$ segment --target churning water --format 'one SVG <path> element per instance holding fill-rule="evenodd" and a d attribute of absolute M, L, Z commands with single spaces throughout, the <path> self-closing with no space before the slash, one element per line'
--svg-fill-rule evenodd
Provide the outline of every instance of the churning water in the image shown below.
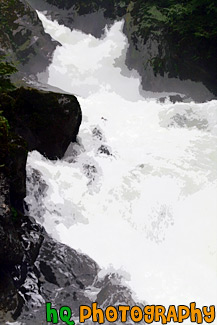
<path fill-rule="evenodd" d="M 29 177 L 27 201 L 30 211 L 54 238 L 90 256 L 100 265 L 104 272 L 109 272 L 112 268 L 121 273 L 138 298 L 152 304 L 187 304 L 196 300 L 198 306 L 217 304 L 217 150 L 217 100 L 199 104 L 193 102 L 172 104 L 169 100 L 161 104 L 157 98 L 165 95 L 140 91 L 140 79 L 135 71 L 129 71 L 124 64 L 128 44 L 126 38 L 122 32 L 123 22 L 117 22 L 99 39 L 76 30 L 71 30 L 47 19 L 44 15 L 39 14 L 46 32 L 61 43 L 54 53 L 53 61 L 49 68 L 49 84 L 77 95 L 83 111 L 83 119 L 78 138 L 78 143 L 71 144 L 62 160 L 50 161 L 46 159 L 37 152 L 29 153 L 27 171 Z M 35 169 L 41 173 L 41 188 L 32 180 Z"/>

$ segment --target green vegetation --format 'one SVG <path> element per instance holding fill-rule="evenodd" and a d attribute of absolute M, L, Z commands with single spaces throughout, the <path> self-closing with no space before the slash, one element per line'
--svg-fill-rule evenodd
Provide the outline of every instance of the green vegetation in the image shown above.
<path fill-rule="evenodd" d="M 197 61 L 202 64 L 203 59 L 210 60 L 216 59 L 217 47 L 217 8 L 214 1 L 206 0 L 192 0 L 190 1 L 184 1 L 177 4 L 172 2 L 171 6 L 168 9 L 164 10 L 167 20 L 166 21 L 165 30 L 172 38 L 174 40 L 176 39 L 176 53 L 178 56 L 179 50 L 184 50 L 184 55 L 190 55 L 190 60 Z"/>
<path fill-rule="evenodd" d="M 12 220 L 15 221 L 16 221 L 18 217 L 18 213 L 16 209 L 13 207 L 11 207 Z"/>
<path fill-rule="evenodd" d="M 214 0 L 184 0 L 180 1 L 174 0 L 164 0 L 146 1 L 138 0 L 133 3 L 133 7 L 130 13 L 135 29 L 133 37 L 137 39 L 142 39 L 144 44 L 149 37 L 153 37 L 162 45 L 158 56 L 151 58 L 150 63 L 153 67 L 156 73 L 171 71 L 171 61 L 173 66 L 172 73 L 174 76 L 182 74 L 188 68 L 197 66 L 202 75 L 206 70 L 217 71 L 216 55 L 217 51 L 217 7 Z M 161 50 L 164 46 L 164 51 Z"/>
<path fill-rule="evenodd" d="M 11 75 L 17 71 L 17 69 L 11 64 L 5 61 L 2 61 L 6 58 L 4 57 L 0 57 L 0 92 L 6 92 L 14 89 L 14 87 L 10 80 Z"/>
<path fill-rule="evenodd" d="M 69 10 L 67 9 L 73 8 L 79 15 L 83 15 L 94 12 L 101 10 L 99 9 L 104 9 L 105 11 L 105 16 L 111 18 L 116 19 L 117 17 L 121 17 L 125 15 L 127 7 L 128 6 L 130 1 L 128 0 L 120 0 L 122 1 L 114 0 L 95 0 L 91 1 L 87 0 L 66 0 L 62 1 L 56 0 L 47 0 L 48 3 L 55 5 L 60 8 Z"/>
<path fill-rule="evenodd" d="M 0 150 L 1 154 L 0 163 L 0 169 L 5 168 L 7 164 L 7 159 L 9 154 L 10 148 L 10 143 L 11 135 L 10 126 L 8 121 L 8 117 L 12 115 L 11 114 L 13 110 L 12 99 L 8 94 L 8 93 L 15 88 L 11 82 L 10 77 L 13 73 L 17 71 L 15 67 L 11 64 L 5 61 L 5 57 L 1 56 L 0 59 Z"/>
<path fill-rule="evenodd" d="M 1 154 L 0 163 L 0 168 L 6 167 L 5 166 L 6 158 L 8 154 L 8 140 L 10 127 L 7 119 L 3 114 L 3 110 L 1 110 L 0 113 L 0 150 Z M 0 95 L 3 92 L 10 90 L 12 87 L 12 85 L 9 78 L 10 74 L 10 71 L 13 72 L 13 67 L 8 64 L 4 62 L 0 61 Z M 0 108 L 2 107 L 2 103 L 0 103 Z"/>
<path fill-rule="evenodd" d="M 216 78 L 217 80 L 217 62 L 216 58 L 217 48 L 217 7 L 214 0 L 141 0 L 95 0 L 91 1 L 85 0 L 45 0 L 45 1 L 58 7 L 66 10 L 70 9 L 79 15 L 83 15 L 103 9 L 105 16 L 114 19 L 125 16 L 126 24 L 125 28 L 131 41 L 135 44 L 134 49 L 143 49 L 143 45 L 150 39 L 155 40 L 158 47 L 156 53 L 149 53 L 149 58 L 145 54 L 142 66 L 146 69 L 148 65 L 152 66 L 155 74 L 161 74 L 168 73 L 169 77 L 178 77 L 181 79 L 189 79 L 197 81 L 202 81 L 212 92 L 217 93 Z M 132 49 L 131 57 L 136 66 L 138 61 L 141 57 L 137 56 Z M 144 73 L 144 71 L 139 72 Z"/>

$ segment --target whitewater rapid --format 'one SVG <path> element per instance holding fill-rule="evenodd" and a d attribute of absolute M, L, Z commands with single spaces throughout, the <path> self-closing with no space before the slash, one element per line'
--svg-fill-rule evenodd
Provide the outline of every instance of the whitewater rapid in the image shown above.
<path fill-rule="evenodd" d="M 53 61 L 49 68 L 49 84 L 77 95 L 83 112 L 83 119 L 76 144 L 71 144 L 62 160 L 50 161 L 35 151 L 29 154 L 27 168 L 28 177 L 26 202 L 29 208 L 29 214 L 37 217 L 37 221 L 41 223 L 54 238 L 92 257 L 100 265 L 102 274 L 114 270 L 122 275 L 126 282 L 133 290 L 136 297 L 151 304 L 186 304 L 195 301 L 198 306 L 217 304 L 217 150 L 217 100 L 199 104 L 193 102 L 173 104 L 168 100 L 161 104 L 157 98 L 167 95 L 141 91 L 139 75 L 134 71 L 129 71 L 124 63 L 128 42 L 122 31 L 123 23 L 117 22 L 99 39 L 76 30 L 72 30 L 49 20 L 43 14 L 38 13 L 46 32 L 61 44 L 55 51 Z M 35 170 L 40 171 L 43 190 L 38 195 L 40 184 L 34 181 Z"/>

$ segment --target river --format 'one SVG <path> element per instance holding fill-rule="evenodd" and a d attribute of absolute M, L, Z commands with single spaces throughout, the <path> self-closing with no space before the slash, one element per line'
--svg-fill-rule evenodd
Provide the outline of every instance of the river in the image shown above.
<path fill-rule="evenodd" d="M 34 216 L 54 238 L 90 256 L 100 265 L 102 275 L 115 270 L 123 276 L 123 280 L 133 291 L 136 298 L 149 303 L 165 305 L 176 304 L 188 305 L 195 301 L 198 306 L 217 304 L 217 150 L 217 101 L 202 103 L 187 102 L 173 104 L 167 98 L 163 104 L 158 98 L 169 95 L 142 91 L 140 85 L 141 79 L 136 71 L 129 71 L 125 65 L 125 57 L 128 44 L 125 36 L 122 32 L 123 22 L 117 22 L 105 30 L 105 34 L 99 39 L 76 30 L 72 30 L 49 20 L 42 13 L 38 13 L 46 32 L 61 44 L 55 51 L 53 61 L 49 68 L 49 84 L 76 95 L 81 105 L 83 116 L 77 143 L 70 145 L 63 159 L 51 162 L 35 151 L 29 154 L 27 168 L 28 177 L 26 202 L 29 207 L 29 213 Z M 40 195 L 32 177 L 33 170 L 38 170 L 47 187 Z"/>

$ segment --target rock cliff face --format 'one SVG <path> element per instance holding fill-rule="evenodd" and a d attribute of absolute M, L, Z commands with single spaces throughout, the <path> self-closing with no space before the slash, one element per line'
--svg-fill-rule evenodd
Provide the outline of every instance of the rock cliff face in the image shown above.
<path fill-rule="evenodd" d="M 36 258 L 33 265 L 27 264 L 25 273 L 26 277 L 19 289 L 22 293 L 26 301 L 25 308 L 23 308 L 18 319 L 22 324 L 27 325 L 44 324 L 46 319 L 45 308 L 45 302 L 51 302 L 53 306 L 59 310 L 63 305 L 71 308 L 74 320 L 79 318 L 79 309 L 80 305 L 86 305 L 90 306 L 93 302 L 97 301 L 99 308 L 105 308 L 110 305 L 118 306 L 120 303 L 133 306 L 136 302 L 132 298 L 132 292 L 126 286 L 122 284 L 121 277 L 116 274 L 111 274 L 101 277 L 99 275 L 99 266 L 90 258 L 66 246 L 55 241 L 44 233 L 43 236 L 43 241 L 40 246 L 39 253 Z M 39 232 L 31 229 L 31 233 L 38 236 Z M 86 324 L 93 324 L 91 321 Z M 59 324 L 65 324 L 60 321 Z M 74 323 L 79 323 L 79 320 Z M 130 320 L 128 323 L 131 324 Z"/>
<path fill-rule="evenodd" d="M 52 159 L 62 156 L 67 147 L 71 141 L 75 141 L 81 121 L 81 110 L 77 99 L 73 96 L 41 91 L 30 89 L 19 88 L 8 93 L 0 93 L 1 110 L 0 129 L 0 150 L 1 154 L 0 169 L 0 264 L 0 286 L 1 290 L 0 301 L 0 322 L 4 322 L 8 319 L 16 318 L 19 314 L 22 307 L 25 302 L 21 288 L 26 279 L 29 268 L 33 266 L 38 254 L 44 239 L 45 233 L 36 223 L 23 215 L 23 200 L 26 194 L 26 162 L 28 151 L 36 149 L 46 156 Z"/>
<path fill-rule="evenodd" d="M 16 80 L 20 80 L 21 78 L 25 78 L 33 80 L 37 80 L 36 74 L 45 71 L 49 63 L 51 62 L 52 54 L 58 43 L 52 40 L 50 36 L 44 32 L 43 27 L 39 19 L 35 10 L 24 0 L 1 0 L 0 5 L 0 27 L 1 31 L 0 36 L 0 55 L 5 56 L 8 61 L 14 62 L 19 72 Z"/>

